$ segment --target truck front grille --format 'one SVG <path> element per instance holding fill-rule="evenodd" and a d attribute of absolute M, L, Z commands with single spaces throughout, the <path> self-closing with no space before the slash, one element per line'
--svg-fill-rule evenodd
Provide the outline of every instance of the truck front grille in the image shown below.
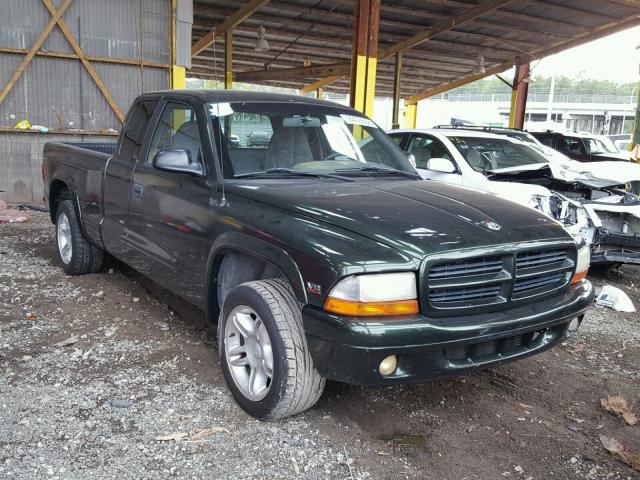
<path fill-rule="evenodd" d="M 473 256 L 465 252 L 458 254 L 448 254 L 446 259 L 429 259 L 425 268 L 426 290 L 426 298 L 423 302 L 423 307 L 436 316 L 439 312 L 451 314 L 453 309 L 462 314 L 476 312 L 479 307 L 487 307 L 508 304 L 555 292 L 567 286 L 574 269 L 576 254 L 576 248 L 568 245 L 561 249 L 551 244 L 549 247 L 530 249 L 514 248 L 499 255 L 485 256 Z"/>

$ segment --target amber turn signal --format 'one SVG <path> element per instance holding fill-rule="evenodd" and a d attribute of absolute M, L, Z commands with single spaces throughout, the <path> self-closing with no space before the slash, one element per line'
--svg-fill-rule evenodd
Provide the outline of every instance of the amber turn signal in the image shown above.
<path fill-rule="evenodd" d="M 586 279 L 588 271 L 584 271 L 582 272 L 578 272 L 574 274 L 571 280 L 571 284 L 574 284 Z"/>
<path fill-rule="evenodd" d="M 324 309 L 329 312 L 341 315 L 354 316 L 399 316 L 417 314 L 419 309 L 417 300 L 410 300 L 383 302 L 358 302 L 336 299 L 330 297 L 325 301 Z"/>

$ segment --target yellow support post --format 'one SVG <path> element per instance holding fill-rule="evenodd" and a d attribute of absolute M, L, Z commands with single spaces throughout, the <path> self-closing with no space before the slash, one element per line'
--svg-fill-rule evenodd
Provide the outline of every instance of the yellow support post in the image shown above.
<path fill-rule="evenodd" d="M 404 121 L 403 128 L 410 129 L 415 129 L 417 121 L 417 103 L 412 104 L 406 104 L 403 119 Z"/>
<path fill-rule="evenodd" d="M 173 64 L 171 74 L 171 89 L 178 90 L 186 88 L 186 68 L 174 65 Z"/>
<path fill-rule="evenodd" d="M 513 82 L 511 86 L 511 98 L 509 116 L 509 128 L 514 128 L 515 123 L 515 119 L 517 104 L 517 87 L 520 74 L 519 71 L 520 67 L 519 63 L 516 63 L 514 75 Z"/>
<path fill-rule="evenodd" d="M 380 9 L 380 0 L 357 0 L 354 13 L 354 25 L 350 83 L 350 106 L 369 116 L 373 116 L 373 111 L 375 92 L 377 61 L 377 55 Z"/>
<path fill-rule="evenodd" d="M 224 86 L 225 90 L 231 90 L 233 82 L 232 56 L 233 48 L 232 33 L 232 29 L 230 29 L 225 32 L 225 73 Z"/>

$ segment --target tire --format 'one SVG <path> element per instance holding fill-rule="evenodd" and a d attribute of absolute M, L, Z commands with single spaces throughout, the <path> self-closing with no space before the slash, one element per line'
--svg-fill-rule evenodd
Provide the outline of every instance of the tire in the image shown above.
<path fill-rule="evenodd" d="M 79 275 L 89 273 L 96 273 L 101 269 L 104 256 L 104 251 L 88 241 L 81 230 L 76 211 L 72 200 L 68 198 L 64 198 L 58 203 L 56 215 L 56 244 L 59 257 L 65 272 L 70 275 Z"/>
<path fill-rule="evenodd" d="M 325 379 L 320 376 L 313 364 L 304 333 L 300 306 L 289 283 L 279 278 L 245 283 L 233 288 L 225 299 L 218 327 L 219 350 L 222 368 L 228 386 L 237 403 L 250 415 L 261 420 L 279 419 L 299 413 L 312 407 L 321 396 L 325 385 Z M 251 318 L 256 335 L 244 337 L 236 326 L 240 317 L 245 328 Z M 266 390 L 257 388 L 253 391 L 242 381 L 251 379 L 251 372 L 261 370 L 263 374 L 255 373 L 255 386 L 265 382 Z M 268 355 L 271 351 L 271 378 L 268 379 L 269 366 Z M 269 349 L 264 346 L 264 332 L 268 334 Z M 244 345 L 244 349 L 236 348 L 239 343 Z"/>

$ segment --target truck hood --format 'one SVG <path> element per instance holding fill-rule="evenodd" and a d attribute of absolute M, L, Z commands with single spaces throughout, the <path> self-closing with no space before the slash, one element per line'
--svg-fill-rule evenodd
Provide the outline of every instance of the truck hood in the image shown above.
<path fill-rule="evenodd" d="M 228 182 L 227 192 L 309 217 L 364 236 L 416 257 L 444 251 L 527 241 L 570 238 L 566 231 L 557 223 L 541 213 L 486 192 L 429 181 L 362 179 L 352 183 L 337 183 L 329 179 L 314 179 L 296 178 L 290 179 L 253 180 L 249 182 Z"/>

